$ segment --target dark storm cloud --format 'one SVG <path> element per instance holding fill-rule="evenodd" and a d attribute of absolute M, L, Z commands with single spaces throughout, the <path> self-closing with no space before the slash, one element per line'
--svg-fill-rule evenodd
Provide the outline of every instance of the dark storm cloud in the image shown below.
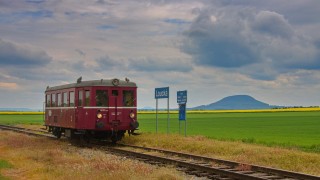
<path fill-rule="evenodd" d="M 188 38 L 185 45 L 183 46 L 183 50 L 193 56 L 195 60 L 198 64 L 222 67 L 237 67 L 242 66 L 253 63 L 257 58 L 254 49 L 250 46 L 250 42 L 246 38 L 240 31 L 245 30 L 244 23 L 236 19 L 227 19 L 219 20 L 215 22 L 211 15 L 205 12 L 205 13 L 200 15 L 193 23 L 188 31 L 185 32 L 186 37 Z"/>
<path fill-rule="evenodd" d="M 192 64 L 191 66 L 190 62 L 186 62 L 181 60 L 175 59 L 165 59 L 149 58 L 145 58 L 143 59 L 129 59 L 129 65 L 128 67 L 138 71 L 152 72 L 161 71 L 169 71 L 186 72 L 190 72 L 192 69 Z"/>
<path fill-rule="evenodd" d="M 293 69 L 320 69 L 320 50 L 315 41 L 306 35 L 296 31 L 284 17 L 284 16 L 275 12 L 267 11 L 260 11 L 248 8 L 243 9 L 227 8 L 222 8 L 217 12 L 208 10 L 201 13 L 190 26 L 190 29 L 184 32 L 185 40 L 181 48 L 185 52 L 189 54 L 193 57 L 195 63 L 199 65 L 226 68 L 233 68 L 235 70 L 248 75 L 256 79 L 273 79 L 278 75 Z M 260 69 L 259 73 L 250 69 L 252 66 L 255 69 Z"/>
<path fill-rule="evenodd" d="M 111 58 L 107 55 L 106 55 L 102 57 L 100 57 L 96 59 L 97 67 L 96 69 L 99 70 L 111 70 L 115 68 L 116 67 L 124 65 L 124 64 L 119 61 L 116 60 Z"/>
<path fill-rule="evenodd" d="M 133 70 L 143 72 L 159 72 L 163 71 L 166 72 L 170 71 L 183 72 L 189 72 L 193 69 L 192 65 L 189 61 L 185 61 L 180 59 L 163 59 L 155 58 L 125 59 L 127 60 L 116 59 L 112 58 L 107 55 L 104 56 L 96 59 L 95 63 L 96 62 L 97 66 L 94 68 L 97 70 L 111 70 L 118 69 L 121 71 L 127 71 Z"/>
<path fill-rule="evenodd" d="M 48 56 L 46 52 L 38 49 L 17 45 L 13 43 L 0 39 L 0 65 L 5 66 L 42 66 L 46 65 L 52 61 L 52 57 Z"/>
<path fill-rule="evenodd" d="M 317 15 L 320 11 L 319 2 L 318 0 L 303 0 L 305 1 L 297 0 L 284 1 L 274 0 L 261 1 L 253 0 L 218 0 L 213 2 L 217 5 L 224 6 L 229 6 L 241 8 L 242 7 L 252 7 L 256 8 L 260 10 L 264 10 L 268 9 L 270 11 L 274 11 L 284 15 L 289 21 L 289 22 L 297 24 L 303 24 L 318 23 L 319 19 Z"/>

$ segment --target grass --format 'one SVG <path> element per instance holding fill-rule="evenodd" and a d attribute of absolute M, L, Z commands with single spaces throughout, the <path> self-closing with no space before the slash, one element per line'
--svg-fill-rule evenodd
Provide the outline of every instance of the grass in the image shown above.
<path fill-rule="evenodd" d="M 155 114 L 138 114 L 138 118 L 142 135 L 138 136 L 125 137 L 123 141 L 131 144 L 164 148 L 178 151 L 255 164 L 311 174 L 320 175 L 320 152 L 319 148 L 320 128 L 320 111 L 310 111 L 306 112 L 251 112 L 241 113 L 237 112 L 229 113 L 222 112 L 218 113 L 193 113 L 187 114 L 187 137 L 179 136 L 179 123 L 177 114 L 170 114 L 170 135 L 166 134 L 167 123 L 165 114 L 159 115 L 159 133 L 155 135 Z M 61 142 L 48 142 L 31 137 L 7 133 L 6 135 L 0 134 L 0 158 L 14 165 L 14 168 L 6 169 L 4 176 L 16 179 L 14 173 L 21 177 L 40 179 L 49 179 L 53 177 L 60 179 L 75 177 L 81 179 L 90 178 L 92 174 L 103 173 L 97 178 L 114 178 L 114 174 L 119 179 L 123 179 L 135 177 L 139 178 L 164 179 L 178 179 L 182 176 L 175 176 L 173 170 L 154 170 L 127 162 L 125 166 L 117 163 L 117 168 L 127 168 L 127 166 L 133 166 L 131 170 L 117 172 L 113 169 L 108 169 L 110 165 L 104 163 L 122 161 L 117 159 L 102 158 L 99 152 L 88 150 L 77 150 Z M 0 115 L 0 124 L 8 123 L 15 124 L 31 124 L 42 125 L 42 115 Z M 139 171 L 143 174 L 132 175 L 133 171 Z M 72 168 L 65 176 L 64 170 Z M 80 154 L 86 157 L 73 156 L 73 154 Z M 34 169 L 23 169 L 26 167 Z M 28 164 L 34 164 L 29 167 Z M 99 168 L 101 172 L 95 169 Z"/>
<path fill-rule="evenodd" d="M 5 178 L 7 177 L 2 176 L 1 171 L 2 169 L 11 168 L 12 168 L 12 165 L 6 161 L 1 159 L 0 160 L 0 180 L 5 180 L 9 178 Z"/>
<path fill-rule="evenodd" d="M 0 111 L 0 115 L 42 115 L 45 113 L 41 112 L 23 112 L 9 111 Z"/>
<path fill-rule="evenodd" d="M 4 162 L 9 162 L 15 166 L 9 169 L 3 169 L 2 173 L 4 177 L 15 179 L 79 179 L 117 179 L 121 180 L 130 179 L 185 179 L 187 178 L 179 172 L 172 168 L 160 167 L 150 165 L 145 163 L 119 156 L 115 156 L 99 150 L 94 149 L 80 148 L 71 145 L 66 141 L 56 141 L 45 138 L 34 137 L 7 131 L 0 131 L 0 159 L 4 160 Z"/>
<path fill-rule="evenodd" d="M 0 114 L 0 124 L 12 125 L 19 124 L 27 124 L 36 125 L 40 125 L 44 124 L 43 117 L 43 115 L 31 114 Z"/>
<path fill-rule="evenodd" d="M 188 113 L 193 114 L 215 113 L 242 113 L 247 112 L 245 113 L 262 112 L 305 112 L 316 111 L 320 111 L 320 107 L 302 107 L 298 108 L 288 108 L 270 109 L 258 109 L 240 110 L 188 110 L 187 114 Z M 139 113 L 142 114 L 153 114 L 156 112 L 153 110 L 140 110 Z M 165 110 L 161 110 L 157 113 L 165 114 L 168 112 Z M 176 109 L 175 111 L 171 111 L 169 112 L 173 114 L 177 114 L 179 113 Z"/>
<path fill-rule="evenodd" d="M 246 163 L 259 165 L 283 169 L 320 176 L 320 154 L 316 153 L 304 152 L 298 150 L 275 147 L 267 147 L 263 145 L 248 144 L 237 141 L 232 142 L 215 140 L 200 136 L 193 136 L 185 137 L 174 134 L 165 135 L 167 134 L 142 133 L 144 134 L 138 136 L 124 137 L 123 142 L 125 143 L 150 147 L 155 147 L 188 153 L 190 153 L 217 158 L 224 159 Z"/>
<path fill-rule="evenodd" d="M 187 114 L 187 135 L 201 135 L 212 139 L 216 139 L 226 141 L 241 141 L 246 143 L 261 144 L 268 146 L 277 146 L 289 148 L 296 148 L 305 151 L 315 152 L 320 153 L 320 117 L 320 111 L 315 111 L 315 109 L 319 110 L 319 108 L 307 109 L 309 110 L 301 113 L 300 108 L 295 108 L 293 112 L 288 108 L 289 112 L 282 112 L 271 110 L 275 112 L 255 112 L 255 110 L 248 110 L 244 112 L 237 112 L 245 110 L 240 110 L 230 113 L 215 111 L 215 112 L 203 111 L 191 112 Z M 26 124 L 43 125 L 43 115 L 10 115 L 4 114 L 0 116 L 0 124 Z M 147 113 L 139 112 L 138 117 L 140 124 L 140 132 L 156 132 L 155 114 L 148 112 Z M 179 127 L 178 114 L 170 114 L 170 133 L 179 134 Z M 167 133 L 167 118 L 166 114 L 159 114 L 158 125 L 158 129 L 160 133 Z M 184 134 L 184 120 L 181 123 L 181 134 Z"/>
<path fill-rule="evenodd" d="M 187 135 L 202 135 L 214 139 L 232 141 L 240 141 L 250 143 L 263 144 L 269 146 L 278 146 L 292 148 L 298 148 L 302 150 L 316 152 L 320 152 L 320 128 L 320 111 L 314 112 L 281 112 L 237 113 L 219 113 L 187 114 Z M 140 124 L 140 128 L 142 132 L 155 132 L 156 130 L 155 114 L 139 114 L 138 117 Z M 160 114 L 158 120 L 158 131 L 161 133 L 167 133 L 167 114 Z M 170 114 L 170 133 L 179 133 L 179 123 L 177 114 Z M 181 134 L 184 134 L 184 120 L 181 123 Z"/>

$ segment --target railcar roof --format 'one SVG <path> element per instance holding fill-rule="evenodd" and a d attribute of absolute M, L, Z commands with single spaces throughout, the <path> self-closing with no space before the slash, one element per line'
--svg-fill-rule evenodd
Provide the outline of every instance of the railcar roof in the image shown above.
<path fill-rule="evenodd" d="M 122 80 L 116 79 L 100 79 L 102 80 L 97 80 L 83 81 L 76 83 L 67 84 L 63 85 L 50 87 L 48 86 L 45 92 L 50 91 L 65 89 L 79 87 L 97 86 L 116 87 L 137 87 L 136 84 L 137 83 Z M 115 86 L 114 80 L 117 80 L 118 82 Z"/>

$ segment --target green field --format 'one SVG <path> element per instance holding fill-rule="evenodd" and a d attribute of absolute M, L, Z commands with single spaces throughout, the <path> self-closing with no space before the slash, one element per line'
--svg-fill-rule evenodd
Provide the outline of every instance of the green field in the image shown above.
<path fill-rule="evenodd" d="M 283 112 L 235 113 L 207 113 L 187 114 L 187 135 L 200 135 L 215 139 L 237 141 L 242 141 L 248 143 L 252 143 L 263 144 L 269 146 L 278 146 L 302 149 L 302 150 L 316 152 L 320 152 L 320 111 L 314 112 Z M 34 124 L 43 124 L 42 115 L 0 115 L 0 124 L 15 124 L 19 123 Z M 156 132 L 155 114 L 138 114 L 138 119 L 140 123 L 140 132 Z M 169 133 L 179 133 L 179 127 L 178 114 L 170 114 L 170 126 Z M 158 121 L 158 129 L 159 133 L 167 133 L 167 116 L 164 114 L 160 114 Z M 184 134 L 184 123 L 182 120 L 181 125 L 181 134 Z"/>
<path fill-rule="evenodd" d="M 12 114 L 8 115 L 0 114 L 0 124 L 12 125 L 19 124 L 27 124 L 36 125 L 40 125 L 44 124 L 43 119 L 43 115 L 23 115 L 17 114 L 19 115 Z"/>
<path fill-rule="evenodd" d="M 320 152 L 320 112 L 273 112 L 271 113 L 227 113 L 193 114 L 187 114 L 187 135 L 201 135 L 216 139 L 227 140 L 240 140 L 244 142 L 262 144 L 270 146 L 276 146 L 295 147 L 309 151 Z M 155 122 L 155 114 L 139 114 L 139 120 L 141 125 L 140 129 L 144 132 L 155 132 L 156 127 Z M 177 114 L 172 114 L 170 117 L 170 133 L 179 133 L 179 123 Z M 159 132 L 166 133 L 167 131 L 167 115 L 160 115 L 158 122 L 159 123 L 158 128 Z M 181 124 L 181 134 L 184 133 L 184 121 Z"/>

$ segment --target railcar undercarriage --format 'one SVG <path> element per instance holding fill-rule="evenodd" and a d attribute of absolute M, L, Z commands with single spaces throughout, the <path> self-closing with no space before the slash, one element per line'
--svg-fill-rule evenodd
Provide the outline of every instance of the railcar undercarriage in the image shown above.
<path fill-rule="evenodd" d="M 126 131 L 125 130 L 111 131 L 100 131 L 88 130 L 84 130 L 70 129 L 52 126 L 50 126 L 46 129 L 48 129 L 48 132 L 50 132 L 55 136 L 58 138 L 61 138 L 61 136 L 64 136 L 70 139 L 82 139 L 86 141 L 90 141 L 91 139 L 95 139 L 110 140 L 114 143 L 121 140 L 123 138 Z M 129 135 L 130 134 L 134 134 L 133 131 L 134 130 L 128 130 Z"/>

